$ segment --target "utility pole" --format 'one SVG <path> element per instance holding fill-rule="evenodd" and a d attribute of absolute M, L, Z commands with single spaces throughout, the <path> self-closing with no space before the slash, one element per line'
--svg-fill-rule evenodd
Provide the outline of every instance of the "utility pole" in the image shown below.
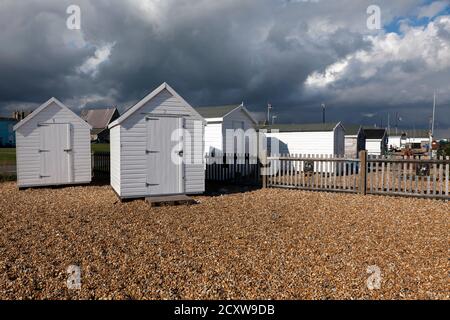
<path fill-rule="evenodd" d="M 429 146 L 430 158 L 434 157 L 433 156 L 433 152 L 432 148 L 434 136 L 435 122 L 436 104 L 436 91 L 434 91 L 433 104 L 432 121 L 431 125 L 430 140 Z"/>
<path fill-rule="evenodd" d="M 432 121 L 431 134 L 433 138 L 434 136 L 435 120 L 436 104 L 436 92 L 434 92 L 433 106 Z"/>
<path fill-rule="evenodd" d="M 324 125 L 326 122 L 326 107 L 325 103 L 322 103 L 322 121 Z"/>
<path fill-rule="evenodd" d="M 267 107 L 267 125 L 270 125 L 270 112 L 272 109 L 272 105 L 269 103 Z"/>

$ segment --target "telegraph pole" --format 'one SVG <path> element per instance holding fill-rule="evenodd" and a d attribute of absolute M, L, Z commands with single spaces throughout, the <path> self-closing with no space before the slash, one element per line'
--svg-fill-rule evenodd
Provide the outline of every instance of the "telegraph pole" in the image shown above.
<path fill-rule="evenodd" d="M 436 91 L 434 91 L 433 104 L 432 121 L 431 125 L 430 140 L 429 144 L 430 152 L 430 158 L 434 157 L 433 156 L 433 151 L 432 147 L 433 143 L 435 126 L 435 122 L 436 104 Z"/>
<path fill-rule="evenodd" d="M 432 137 L 434 137 L 435 121 L 436 104 L 436 92 L 434 92 L 433 106 L 432 121 L 431 133 Z"/>
<path fill-rule="evenodd" d="M 267 125 L 270 125 L 270 112 L 272 109 L 272 105 L 269 103 L 267 107 Z"/>
<path fill-rule="evenodd" d="M 326 122 L 326 106 L 324 102 L 321 106 L 322 106 L 322 121 L 324 125 Z"/>

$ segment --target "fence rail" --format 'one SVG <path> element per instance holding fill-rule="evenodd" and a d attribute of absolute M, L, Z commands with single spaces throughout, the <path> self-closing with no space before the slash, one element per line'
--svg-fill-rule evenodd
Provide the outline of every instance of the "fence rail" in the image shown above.
<path fill-rule="evenodd" d="M 427 159 L 423 157 L 406 157 L 400 158 L 376 156 L 368 156 L 364 150 L 360 155 L 360 159 L 351 159 L 339 156 L 323 155 L 319 156 L 305 155 L 282 155 L 268 157 L 266 162 L 263 185 L 268 187 L 289 188 L 317 191 L 332 191 L 353 193 L 406 196 L 442 199 L 449 199 L 450 171 L 450 157 L 434 159 Z"/>

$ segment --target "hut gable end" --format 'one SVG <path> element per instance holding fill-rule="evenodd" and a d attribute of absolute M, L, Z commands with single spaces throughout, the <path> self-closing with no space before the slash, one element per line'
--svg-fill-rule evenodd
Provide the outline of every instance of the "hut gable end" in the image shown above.
<path fill-rule="evenodd" d="M 90 126 L 68 108 L 56 99 L 52 98 L 15 126 L 17 151 L 17 165 L 18 187 L 26 187 L 90 183 L 91 179 Z"/>

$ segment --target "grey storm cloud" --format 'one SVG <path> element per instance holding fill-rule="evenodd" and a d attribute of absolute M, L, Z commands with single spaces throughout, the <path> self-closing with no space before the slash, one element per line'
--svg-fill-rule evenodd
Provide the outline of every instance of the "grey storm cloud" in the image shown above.
<path fill-rule="evenodd" d="M 123 109 L 143 96 L 165 80 L 194 105 L 233 103 L 244 101 L 255 111 L 262 111 L 269 101 L 274 105 L 280 121 L 319 121 L 318 107 L 324 101 L 329 107 L 328 118 L 350 122 L 379 123 L 387 114 L 401 111 L 411 126 L 427 127 L 431 92 L 437 88 L 442 104 L 439 123 L 444 130 L 450 128 L 450 67 L 441 48 L 450 45 L 450 24 L 445 15 L 435 18 L 432 25 L 415 30 L 404 20 L 403 35 L 390 36 L 386 31 L 367 30 L 367 8 L 373 1 L 347 0 L 338 1 L 302 0 L 220 0 L 78 0 L 46 0 L 32 1 L 0 0 L 0 113 L 7 113 L 16 108 L 31 108 L 54 95 L 75 109 L 115 104 Z M 429 5 L 419 0 L 384 1 L 377 1 L 381 9 L 383 23 L 388 24 L 397 17 L 437 15 L 449 1 Z M 81 31 L 66 29 L 67 7 L 73 3 L 81 8 Z M 433 49 L 421 48 L 420 43 L 414 49 L 409 38 L 415 31 L 417 40 Z M 430 52 L 430 56 L 414 54 L 413 50 Z M 440 60 L 433 64 L 429 61 L 436 58 Z"/>

